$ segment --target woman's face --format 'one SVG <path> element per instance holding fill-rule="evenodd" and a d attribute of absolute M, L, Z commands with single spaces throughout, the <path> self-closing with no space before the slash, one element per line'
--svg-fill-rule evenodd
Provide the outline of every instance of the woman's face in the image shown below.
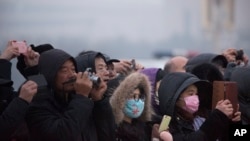
<path fill-rule="evenodd" d="M 188 86 L 181 94 L 179 98 L 176 103 L 179 108 L 180 106 L 180 108 L 185 106 L 186 105 L 184 99 L 186 97 L 190 96 L 197 95 L 198 91 L 197 87 L 196 86 L 192 84 L 193 85 Z"/>

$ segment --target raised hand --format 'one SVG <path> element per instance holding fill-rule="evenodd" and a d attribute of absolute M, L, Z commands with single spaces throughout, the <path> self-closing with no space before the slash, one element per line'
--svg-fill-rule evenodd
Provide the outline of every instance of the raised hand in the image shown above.
<path fill-rule="evenodd" d="M 31 47 L 28 47 L 27 51 L 24 55 L 24 60 L 27 67 L 37 66 L 36 65 L 38 64 L 39 58 L 40 56 L 38 52 L 35 52 L 34 49 L 33 51 Z"/>
<path fill-rule="evenodd" d="M 19 95 L 20 98 L 28 102 L 29 103 L 32 101 L 33 97 L 37 92 L 38 85 L 33 81 L 30 80 L 28 81 L 21 86 L 21 89 Z"/>
<path fill-rule="evenodd" d="M 93 101 L 97 101 L 102 99 L 104 94 L 107 89 L 107 85 L 101 78 L 101 81 L 98 87 L 93 87 L 93 89 L 91 91 L 91 97 Z"/>
<path fill-rule="evenodd" d="M 237 122 L 241 120 L 241 112 L 239 110 L 239 103 L 237 106 L 237 110 L 233 115 L 232 121 L 235 122 Z"/>
<path fill-rule="evenodd" d="M 79 94 L 83 96 L 88 97 L 93 86 L 93 84 L 91 80 L 90 80 L 88 76 L 88 72 L 78 72 L 76 75 L 76 82 L 74 84 L 74 88 L 76 92 L 76 94 Z"/>
<path fill-rule="evenodd" d="M 9 61 L 14 58 L 20 55 L 19 50 L 18 52 L 18 47 L 13 46 L 12 43 L 14 41 L 9 41 L 6 48 L 2 53 L 0 56 L 0 59 L 5 59 Z"/>
<path fill-rule="evenodd" d="M 112 64 L 114 64 L 114 68 L 118 74 L 119 73 L 124 74 L 128 74 L 131 70 L 131 62 L 127 60 L 120 60 L 120 62 L 114 63 Z"/>
<path fill-rule="evenodd" d="M 233 107 L 231 103 L 227 98 L 226 100 L 224 100 L 218 101 L 217 106 L 216 104 L 216 109 L 217 109 L 224 113 L 228 118 L 232 118 L 233 112 Z"/>

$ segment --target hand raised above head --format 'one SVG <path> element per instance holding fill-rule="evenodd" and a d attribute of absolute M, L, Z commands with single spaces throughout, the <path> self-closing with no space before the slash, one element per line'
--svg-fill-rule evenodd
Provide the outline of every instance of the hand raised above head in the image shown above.
<path fill-rule="evenodd" d="M 28 47 L 26 54 L 24 54 L 24 60 L 27 67 L 29 67 L 36 66 L 38 63 L 40 55 L 37 51 L 36 53 L 34 50 L 33 51 L 31 47 Z"/>
<path fill-rule="evenodd" d="M 14 58 L 20 55 L 19 50 L 18 52 L 18 47 L 12 45 L 12 43 L 15 41 L 9 41 L 6 48 L 5 49 L 1 54 L 0 57 L 0 59 L 5 59 L 9 61 Z"/>
<path fill-rule="evenodd" d="M 131 62 L 127 60 L 121 60 L 119 61 L 121 62 L 113 63 L 114 64 L 114 68 L 117 73 L 126 74 L 128 74 L 131 70 Z"/>
<path fill-rule="evenodd" d="M 237 50 L 234 48 L 231 48 L 224 50 L 222 53 L 223 56 L 225 56 L 228 62 L 235 62 L 236 60 Z"/>

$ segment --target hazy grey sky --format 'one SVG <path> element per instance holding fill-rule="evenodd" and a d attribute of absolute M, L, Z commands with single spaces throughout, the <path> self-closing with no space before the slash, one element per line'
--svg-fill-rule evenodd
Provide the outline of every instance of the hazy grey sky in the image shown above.
<path fill-rule="evenodd" d="M 121 38 L 131 42 L 145 41 L 149 43 L 155 43 L 166 40 L 177 34 L 182 34 L 188 30 L 191 37 L 199 39 L 203 37 L 203 30 L 201 23 L 201 0 L 69 0 L 14 0 L 0 0 L 0 14 L 1 20 L 0 29 L 4 34 L 0 35 L 1 39 L 19 39 L 32 37 L 37 38 L 43 43 L 43 37 L 48 37 L 52 40 L 59 37 L 74 38 L 81 38 L 92 44 L 101 41 L 107 41 Z M 250 0 L 235 0 L 236 3 L 235 8 L 236 9 L 235 16 L 235 29 L 238 30 L 241 28 L 249 27 L 250 23 L 250 16 L 247 15 L 250 4 Z"/>
<path fill-rule="evenodd" d="M 188 32 L 188 37 L 195 41 L 201 40 L 205 37 L 201 23 L 202 12 L 201 7 L 201 0 L 0 0 L 0 29 L 1 33 L 0 50 L 4 48 L 8 40 L 13 39 L 22 40 L 26 39 L 28 43 L 40 44 L 45 43 L 51 43 L 57 48 L 65 47 L 63 49 L 74 55 L 83 49 L 83 46 L 95 49 L 101 49 L 99 47 L 104 43 L 119 40 L 123 41 L 138 47 L 145 55 L 149 55 L 161 42 L 165 42 L 175 37 L 179 37 Z M 250 0 L 235 0 L 235 26 L 234 31 L 248 31 L 250 28 L 250 18 L 249 14 Z M 120 55 L 129 54 L 136 55 L 142 53 L 128 47 L 122 48 L 118 46 L 114 48 L 107 46 L 105 51 L 114 50 L 116 54 Z M 240 41 L 238 36 L 234 35 L 233 41 L 227 41 L 226 44 L 236 43 Z M 72 43 L 63 45 L 61 44 L 62 40 L 67 40 Z M 241 42 L 245 47 L 250 44 Z M 144 50 L 145 46 L 139 44 L 144 43 L 148 48 Z M 78 45 L 73 44 L 77 38 Z M 173 46 L 174 49 L 180 46 Z M 12 70 L 16 74 L 16 70 Z M 82 40 L 85 42 L 80 42 Z"/>
<path fill-rule="evenodd" d="M 130 41 L 146 40 L 150 42 L 156 42 L 164 40 L 170 37 L 174 33 L 181 33 L 184 29 L 184 17 L 188 13 L 190 18 L 192 34 L 197 35 L 200 29 L 199 0 L 190 0 L 186 1 L 180 0 L 90 0 L 86 1 L 82 0 L 41 0 L 43 1 L 25 0 L 1 0 L 0 5 L 6 5 L 4 9 L 0 10 L 3 24 L 8 37 L 16 36 L 15 34 L 28 36 L 36 33 L 35 36 L 51 36 L 52 38 L 58 36 L 80 36 L 92 42 L 107 40 L 111 40 L 118 37 L 125 38 Z"/>

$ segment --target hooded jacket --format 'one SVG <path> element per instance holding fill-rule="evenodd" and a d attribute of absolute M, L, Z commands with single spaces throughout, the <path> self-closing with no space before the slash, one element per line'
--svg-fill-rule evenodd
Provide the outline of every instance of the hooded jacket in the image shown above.
<path fill-rule="evenodd" d="M 186 65 L 186 71 L 189 72 L 193 69 L 193 67 L 199 64 L 208 63 L 220 63 L 224 69 L 225 67 L 226 69 L 227 63 L 228 63 L 226 58 L 222 55 L 215 54 L 211 53 L 203 53 L 201 54 L 200 54 L 188 60 L 187 64 Z"/>
<path fill-rule="evenodd" d="M 16 96 L 18 96 L 17 92 L 15 92 L 12 86 L 13 82 L 12 80 L 11 82 L 11 62 L 7 60 L 3 59 L 0 59 L 0 67 L 1 65 L 0 74 L 0 140 L 3 141 L 7 141 L 11 140 L 11 136 L 13 139 L 14 131 L 21 127 L 22 129 L 22 131 L 27 131 L 26 128 L 22 128 L 23 127 L 20 126 L 25 122 L 24 118 L 26 112 L 28 108 L 28 103 L 24 100 L 18 97 Z M 24 134 L 26 135 L 22 134 L 23 137 L 28 137 L 28 133 Z M 18 141 L 17 136 L 14 136 L 14 138 Z"/>
<path fill-rule="evenodd" d="M 163 78 L 158 91 L 160 104 L 160 110 L 162 115 L 168 115 L 172 117 L 172 119 L 169 126 L 169 130 L 173 136 L 173 140 L 187 140 L 194 141 L 192 140 L 207 141 L 212 141 L 217 139 L 221 135 L 221 131 L 226 130 L 226 126 L 228 123 L 228 119 L 223 113 L 218 110 L 214 110 L 212 114 L 206 120 L 202 125 L 198 131 L 194 131 L 193 125 L 193 121 L 188 121 L 178 116 L 176 109 L 175 110 L 177 100 L 180 96 L 183 91 L 189 86 L 193 84 L 198 87 L 198 93 L 206 91 L 206 90 L 210 84 L 206 81 L 202 81 L 192 74 L 179 72 L 178 72 L 168 74 Z"/>
<path fill-rule="evenodd" d="M 75 58 L 77 65 L 78 71 L 83 72 L 88 68 L 91 68 L 92 70 L 92 72 L 96 72 L 95 67 L 95 59 L 97 56 L 101 56 L 106 62 L 105 58 L 102 53 L 93 51 L 85 51 L 87 52 L 83 52 L 76 57 Z"/>
<path fill-rule="evenodd" d="M 0 74 L 0 115 L 3 111 L 11 101 L 14 97 L 13 89 L 12 84 L 13 86 L 13 81 L 11 81 L 11 62 L 8 62 L 10 61 L 4 59 L 0 59 L 0 67 L 1 65 Z"/>
<path fill-rule="evenodd" d="M 47 81 L 49 87 L 54 89 L 55 87 L 55 81 L 56 75 L 62 65 L 68 60 L 72 60 L 72 61 L 76 67 L 76 63 L 73 57 L 70 56 L 70 55 L 63 51 L 58 49 L 52 49 L 50 50 L 45 52 L 41 55 L 39 59 L 38 68 L 40 73 L 43 74 Z M 77 73 L 77 68 L 76 71 Z"/>
<path fill-rule="evenodd" d="M 159 111 L 157 107 L 158 106 L 156 101 L 155 100 L 156 94 L 155 89 L 156 91 L 156 77 L 157 73 L 159 70 L 159 68 L 145 68 L 147 69 L 143 69 L 141 72 L 147 76 L 148 76 L 149 82 L 150 80 L 151 90 L 151 103 L 153 108 L 156 113 L 159 113 Z"/>
<path fill-rule="evenodd" d="M 193 67 L 193 69 L 189 72 L 195 75 L 200 79 L 203 80 L 207 80 L 212 83 L 214 81 L 223 81 L 223 76 L 219 69 L 214 65 L 211 63 L 202 63 L 204 64 L 199 64 Z"/>
<path fill-rule="evenodd" d="M 112 107 L 115 118 L 116 124 L 120 124 L 123 120 L 124 116 L 123 109 L 124 109 L 125 103 L 130 94 L 133 93 L 134 89 L 138 87 L 140 85 L 142 86 L 145 92 L 145 106 L 142 115 L 138 119 L 144 122 L 149 121 L 151 118 L 151 114 L 152 110 L 151 105 L 151 98 L 150 93 L 151 87 L 147 77 L 143 74 L 139 73 L 132 73 L 126 77 L 120 84 L 116 89 L 110 99 L 111 107 Z"/>
<path fill-rule="evenodd" d="M 110 99 L 110 102 L 112 107 L 113 113 L 115 117 L 115 121 L 118 127 L 118 129 L 120 125 L 124 123 L 123 118 L 124 120 L 124 114 L 123 110 L 125 106 L 125 103 L 130 94 L 139 86 L 142 86 L 143 90 L 144 88 L 145 97 L 145 101 L 144 109 L 141 115 L 141 116 L 136 119 L 132 119 L 138 121 L 141 123 L 144 123 L 151 120 L 152 109 L 151 106 L 151 97 L 150 93 L 151 87 L 148 78 L 143 74 L 138 72 L 134 72 L 134 73 L 129 74 L 120 84 L 116 89 Z M 126 139 L 124 138 L 120 138 L 120 140 L 124 141 L 133 140 L 128 138 L 130 138 L 131 137 L 126 137 Z M 145 128 L 141 128 L 144 129 L 147 136 L 150 136 L 151 132 L 150 131 L 150 135 L 146 130 L 148 130 Z M 138 137 L 138 135 L 137 134 L 138 141 L 143 140 L 141 139 L 146 137 Z M 133 131 L 132 128 L 135 128 L 131 126 L 131 131 Z M 119 130 L 117 134 L 121 134 L 119 132 Z M 126 133 L 122 133 L 125 134 L 126 136 Z"/>
<path fill-rule="evenodd" d="M 250 85 L 249 87 L 250 79 L 250 67 L 248 66 L 246 67 L 239 67 L 235 69 L 232 73 L 230 80 L 231 81 L 235 81 L 237 83 L 238 89 L 238 96 L 239 104 L 240 108 L 239 109 L 241 112 L 242 123 L 245 124 L 250 124 Z"/>
<path fill-rule="evenodd" d="M 29 128 L 31 132 L 31 140 L 38 141 L 77 141 L 89 141 L 112 140 L 112 132 L 110 127 L 103 126 L 102 122 L 105 126 L 108 122 L 111 126 L 110 118 L 112 121 L 112 112 L 109 106 L 109 102 L 106 100 L 95 102 L 84 96 L 72 93 L 71 98 L 67 103 L 62 103 L 55 98 L 55 94 L 53 91 L 55 88 L 55 81 L 56 75 L 58 71 L 65 61 L 70 60 L 76 65 L 74 58 L 65 52 L 61 50 L 57 49 L 52 49 L 45 52 L 40 56 L 38 67 L 41 74 L 43 74 L 47 81 L 49 90 L 45 91 L 42 91 L 42 93 L 37 93 L 32 102 L 28 111 L 26 118 L 27 123 Z M 103 138 L 98 138 L 99 137 L 105 137 Z"/>

